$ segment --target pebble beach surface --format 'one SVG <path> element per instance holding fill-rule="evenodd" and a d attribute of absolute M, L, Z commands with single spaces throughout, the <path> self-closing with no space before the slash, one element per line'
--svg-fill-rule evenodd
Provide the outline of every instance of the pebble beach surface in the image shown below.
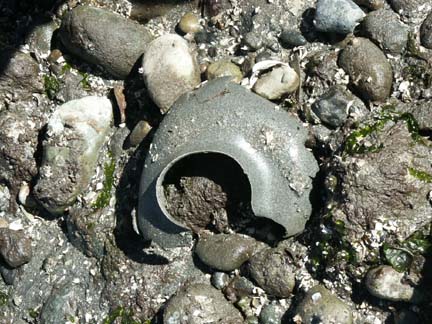
<path fill-rule="evenodd" d="M 432 1 L 428 0 L 82 0 L 0 1 L 0 214 L 0 324 L 59 324 L 63 323 L 144 324 L 220 323 L 225 324 L 336 323 L 341 324 L 432 323 Z M 144 183 L 149 172 L 158 171 L 151 184 Z M 164 161 L 177 153 L 179 159 Z M 194 151 L 187 159 L 182 153 Z"/>

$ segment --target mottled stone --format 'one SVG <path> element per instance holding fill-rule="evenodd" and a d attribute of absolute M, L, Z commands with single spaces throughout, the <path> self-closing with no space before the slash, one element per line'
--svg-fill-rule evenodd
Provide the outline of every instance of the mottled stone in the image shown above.
<path fill-rule="evenodd" d="M 349 324 L 353 323 L 352 312 L 351 308 L 345 303 L 325 288 L 325 287 L 318 285 L 308 290 L 304 297 L 296 308 L 296 314 L 295 319 L 297 319 L 304 324 L 311 324 L 319 322 L 322 323 L 338 323 Z"/>
<path fill-rule="evenodd" d="M 108 10 L 87 6 L 76 6 L 72 11 L 68 12 L 62 21 L 62 25 L 59 33 L 60 39 L 65 47 L 69 52 L 90 63 L 102 66 L 108 72 L 117 78 L 124 79 L 130 72 L 133 66 L 145 50 L 152 37 L 150 33 L 144 26 L 123 17 Z"/>
<path fill-rule="evenodd" d="M 253 255 L 257 247 L 256 241 L 252 238 L 247 236 L 236 234 L 216 234 L 206 237 L 200 238 L 195 248 L 195 252 L 204 263 L 213 268 L 224 271 L 231 271 L 237 269 Z"/>
<path fill-rule="evenodd" d="M 175 34 L 168 34 L 160 37 L 151 42 L 145 52 L 142 63 L 144 81 L 151 98 L 160 109 L 162 113 L 166 113 L 174 102 L 182 95 L 190 91 L 200 83 L 200 70 L 194 52 L 185 39 Z"/>
<path fill-rule="evenodd" d="M 220 60 L 222 61 L 217 61 L 209 65 L 206 71 L 207 79 L 210 80 L 220 77 L 224 77 L 227 76 L 232 77 L 232 80 L 237 83 L 240 83 L 243 77 L 243 75 L 239 67 L 235 64 L 229 61 L 225 60 Z"/>
<path fill-rule="evenodd" d="M 400 53 L 405 49 L 408 38 L 408 30 L 407 26 L 402 24 L 396 14 L 390 10 L 384 9 L 374 11 L 370 12 L 362 22 L 362 29 L 367 37 L 379 45 L 384 50 L 394 53 Z"/>
<path fill-rule="evenodd" d="M 43 160 L 39 172 L 39 178 L 34 190 L 35 196 L 44 207 L 52 213 L 62 213 L 88 185 L 95 171 L 99 153 L 106 140 L 106 136 L 110 129 L 113 117 L 113 110 L 111 102 L 107 98 L 91 96 L 68 102 L 58 107 L 51 117 L 47 125 L 46 139 L 43 144 Z"/>
<path fill-rule="evenodd" d="M 7 93 L 11 97 L 19 97 L 21 100 L 30 98 L 33 93 L 42 93 L 44 89 L 42 78 L 39 74 L 39 68 L 38 64 L 30 55 L 14 50 L 7 49 L 0 52 L 0 65 L 1 69 L 0 82 L 0 98 L 3 99 Z"/>
<path fill-rule="evenodd" d="M 383 52 L 374 44 L 369 40 L 365 38 L 354 38 L 351 42 L 342 52 L 339 58 L 339 64 L 350 77 L 350 82 L 359 92 L 365 100 L 378 101 L 384 100 L 390 95 L 392 88 L 393 75 L 391 66 Z"/>
<path fill-rule="evenodd" d="M 295 285 L 295 275 L 294 273 L 295 267 L 293 259 L 289 252 L 282 248 L 276 248 L 272 249 L 266 249 L 254 255 L 249 262 L 249 270 L 251 278 L 265 291 L 269 294 L 276 297 L 281 298 L 289 297 Z"/>
<path fill-rule="evenodd" d="M 257 80 L 253 87 L 253 91 L 263 97 L 269 100 L 274 100 L 282 98 L 285 95 L 292 93 L 298 89 L 300 81 L 298 74 L 295 70 L 288 66 L 281 66 L 272 69 L 271 71 L 264 74 Z"/>
<path fill-rule="evenodd" d="M 16 231 L 5 228 L 0 228 L 0 254 L 5 262 L 11 267 L 15 268 L 29 262 L 32 256 L 31 240 L 27 237 L 23 231 Z"/>
<path fill-rule="evenodd" d="M 194 324 L 217 323 L 235 324 L 242 323 L 243 319 L 239 311 L 223 297 L 221 292 L 209 285 L 203 284 L 191 284 L 180 289 L 168 302 L 165 308 L 163 316 L 164 323 L 187 323 Z"/>
<path fill-rule="evenodd" d="M 392 301 L 398 301 L 415 302 L 419 297 L 415 291 L 415 287 L 404 281 L 405 274 L 398 272 L 390 266 L 382 265 L 368 271 L 366 278 L 366 287 L 370 293 L 376 297 Z"/>

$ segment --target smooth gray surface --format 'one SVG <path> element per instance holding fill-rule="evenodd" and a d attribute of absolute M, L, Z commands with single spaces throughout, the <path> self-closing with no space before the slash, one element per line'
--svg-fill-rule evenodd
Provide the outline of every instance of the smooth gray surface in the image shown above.
<path fill-rule="evenodd" d="M 186 229 L 170 220 L 168 214 L 161 209 L 160 203 L 164 198 L 161 172 L 166 172 L 172 163 L 181 157 L 196 153 L 207 152 L 215 152 L 224 154 L 232 158 L 241 166 L 248 178 L 251 186 L 251 202 L 254 213 L 258 216 L 269 218 L 285 227 L 287 235 L 293 235 L 302 231 L 312 211 L 309 197 L 312 186 L 312 179 L 318 170 L 318 165 L 312 154 L 304 146 L 307 133 L 300 123 L 286 112 L 277 110 L 274 104 L 254 94 L 240 86 L 229 82 L 226 77 L 209 82 L 200 89 L 182 96 L 174 105 L 161 124 L 155 135 L 144 166 L 139 194 L 138 225 L 145 239 L 152 240 L 164 247 L 169 247 L 187 244 L 191 240 L 182 234 Z"/>

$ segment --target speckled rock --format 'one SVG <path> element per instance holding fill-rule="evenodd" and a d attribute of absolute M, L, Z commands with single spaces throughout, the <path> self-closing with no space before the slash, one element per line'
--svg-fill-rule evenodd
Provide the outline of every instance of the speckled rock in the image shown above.
<path fill-rule="evenodd" d="M 418 301 L 419 296 L 415 296 L 415 287 L 404 281 L 405 274 L 398 272 L 390 266 L 382 265 L 368 271 L 366 278 L 366 287 L 370 293 L 376 297 L 392 301 L 400 301 L 413 302 Z"/>
<path fill-rule="evenodd" d="M 325 287 L 319 285 L 310 289 L 300 303 L 296 308 L 296 315 L 294 319 L 298 319 L 302 324 L 312 324 L 317 322 L 324 323 L 338 323 L 349 324 L 353 323 L 352 312 L 349 306 L 325 288 Z"/>
<path fill-rule="evenodd" d="M 29 54 L 25 54 L 19 51 L 4 49 L 0 52 L 0 66 L 3 68 L 0 76 L 0 98 L 3 99 L 6 95 L 17 98 L 18 96 L 21 100 L 30 98 L 33 93 L 42 93 L 44 89 L 42 78 L 39 75 L 39 67 L 37 63 Z"/>
<path fill-rule="evenodd" d="M 267 249 L 260 252 L 253 256 L 249 262 L 249 270 L 251 278 L 267 293 L 278 298 L 284 298 L 289 297 L 295 285 L 295 278 L 294 271 L 295 267 L 293 258 L 289 252 L 282 248 L 276 248 L 272 249 Z"/>
<path fill-rule="evenodd" d="M 346 34 L 352 32 L 356 26 L 365 16 L 364 12 L 351 0 L 318 0 L 316 10 L 314 24 L 317 29 L 322 32 L 332 32 L 342 34 Z"/>
<path fill-rule="evenodd" d="M 113 116 L 113 110 L 111 102 L 106 98 L 92 96 L 68 102 L 57 108 L 51 117 L 47 125 L 46 139 L 43 144 L 43 160 L 39 172 L 39 178 L 35 188 L 35 196 L 46 209 L 53 213 L 59 213 L 64 211 L 88 185 L 91 178 L 94 174 L 99 153 L 106 140 L 106 136 L 109 132 Z"/>
<path fill-rule="evenodd" d="M 264 306 L 259 316 L 259 323 L 262 324 L 281 324 L 282 322 L 282 318 L 286 310 L 282 307 L 278 305 L 268 304 L 268 305 Z"/>
<path fill-rule="evenodd" d="M 376 10 L 382 8 L 384 5 L 385 0 L 353 0 L 356 4 L 360 5 L 372 10 Z"/>
<path fill-rule="evenodd" d="M 3 259 L 10 267 L 15 268 L 29 262 L 32 257 L 32 252 L 31 241 L 26 235 L 23 231 L 16 231 L 6 228 L 0 228 L 0 254 Z"/>
<path fill-rule="evenodd" d="M 224 77 L 227 76 L 232 77 L 232 82 L 240 83 L 243 77 L 243 75 L 239 67 L 235 64 L 226 60 L 222 60 L 211 63 L 208 67 L 206 71 L 207 79 L 210 80 L 220 77 Z"/>
<path fill-rule="evenodd" d="M 189 12 L 182 16 L 182 17 L 179 23 L 179 27 L 181 31 L 187 34 L 188 33 L 195 33 L 201 30 L 202 26 L 200 25 L 198 17 L 194 14 L 190 12 Z"/>
<path fill-rule="evenodd" d="M 38 173 L 38 169 L 35 157 L 37 152 L 39 143 L 38 134 L 46 123 L 48 107 L 41 105 L 37 105 L 35 101 L 19 101 L 15 103 L 9 103 L 8 109 L 0 113 L 0 162 L 0 182 L 7 184 L 12 204 L 16 201 L 16 196 L 23 182 L 30 183 Z"/>
<path fill-rule="evenodd" d="M 432 11 L 431 11 L 423 22 L 420 29 L 420 36 L 421 42 L 423 46 L 429 49 L 432 49 Z"/>
<path fill-rule="evenodd" d="M 152 37 L 148 30 L 140 24 L 107 10 L 88 6 L 77 6 L 72 11 L 68 12 L 63 20 L 59 35 L 60 39 L 64 46 L 69 52 L 90 63 L 102 66 L 108 72 L 117 78 L 124 79 L 130 72 L 133 66 L 145 50 Z M 115 33 L 111 32 L 114 25 L 115 27 Z"/>
<path fill-rule="evenodd" d="M 408 38 L 408 27 L 402 24 L 397 16 L 393 11 L 385 9 L 382 9 L 370 12 L 362 22 L 362 29 L 367 37 L 379 45 L 383 49 L 392 53 L 400 53 L 405 49 Z"/>
<path fill-rule="evenodd" d="M 342 126 L 345 122 L 350 111 L 356 110 L 361 111 L 365 110 L 364 104 L 357 98 L 349 93 L 341 87 L 335 86 L 331 88 L 312 105 L 312 110 L 325 125 L 331 128 L 336 128 Z"/>
<path fill-rule="evenodd" d="M 76 312 L 77 305 L 76 300 L 78 297 L 72 283 L 68 284 L 65 284 L 58 288 L 53 290 L 50 296 L 44 304 L 40 312 L 39 323 L 43 324 L 60 323 L 70 320 Z"/>
<path fill-rule="evenodd" d="M 354 38 L 351 42 L 342 52 L 339 58 L 339 64 L 350 77 L 350 82 L 359 92 L 365 100 L 378 101 L 385 100 L 390 94 L 392 87 L 393 75 L 391 66 L 383 52 L 374 44 L 370 40 L 363 38 Z"/>
<path fill-rule="evenodd" d="M 288 66 L 281 66 L 272 69 L 271 71 L 264 74 L 257 80 L 253 87 L 253 91 L 263 97 L 269 100 L 274 100 L 282 98 L 285 95 L 292 93 L 298 89 L 300 80 L 298 75 L 295 70 Z"/>
<path fill-rule="evenodd" d="M 231 271 L 237 269 L 245 262 L 250 259 L 252 255 L 256 252 L 257 246 L 257 242 L 252 238 L 247 236 L 236 234 L 217 234 L 206 237 L 200 238 L 195 248 L 195 252 L 204 263 L 213 268 L 224 271 Z"/>
<path fill-rule="evenodd" d="M 428 0 L 390 0 L 388 1 L 393 9 L 394 10 L 398 13 L 402 15 L 410 17 L 410 16 L 414 16 L 416 12 L 422 12 L 422 5 L 428 4 L 431 2 Z"/>
<path fill-rule="evenodd" d="M 160 109 L 162 113 L 166 113 L 174 102 L 182 95 L 190 91 L 200 83 L 200 70 L 195 55 L 186 40 L 179 36 L 174 34 L 167 34 L 156 39 L 150 43 L 144 55 L 142 64 L 144 81 L 151 98 Z"/>
<path fill-rule="evenodd" d="M 181 288 L 174 297 L 169 300 L 165 308 L 163 316 L 163 323 L 169 324 L 174 323 L 187 323 L 194 324 L 217 323 L 235 324 L 242 323 L 243 319 L 239 311 L 223 297 L 222 293 L 209 285 L 203 284 L 191 284 L 191 285 Z"/>

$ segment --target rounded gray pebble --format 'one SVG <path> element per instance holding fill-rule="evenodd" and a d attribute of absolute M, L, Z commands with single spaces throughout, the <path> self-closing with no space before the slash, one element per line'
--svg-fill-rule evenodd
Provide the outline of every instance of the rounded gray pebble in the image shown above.
<path fill-rule="evenodd" d="M 249 271 L 252 278 L 265 292 L 271 295 L 282 298 L 289 297 L 295 285 L 295 281 L 294 266 L 292 256 L 284 249 L 275 248 L 264 250 L 256 254 L 249 262 Z"/>
<path fill-rule="evenodd" d="M 398 272 L 390 266 L 386 265 L 382 265 L 368 271 L 366 278 L 366 288 L 374 297 L 392 301 L 402 301 L 413 302 L 415 299 L 415 292 L 414 287 L 404 282 L 404 273 L 400 273 Z"/>
<path fill-rule="evenodd" d="M 257 242 L 252 238 L 247 236 L 236 234 L 216 234 L 204 238 L 200 238 L 195 248 L 195 252 L 202 261 L 207 265 L 215 269 L 223 271 L 231 271 L 237 269 L 253 255 L 257 247 Z"/>
<path fill-rule="evenodd" d="M 286 48 L 290 48 L 304 45 L 308 42 L 307 41 L 299 31 L 295 30 L 285 30 L 279 35 L 279 40 L 282 46 Z"/>
<path fill-rule="evenodd" d="M 169 300 L 166 306 L 163 317 L 163 323 L 189 323 L 194 324 L 217 323 L 235 324 L 243 322 L 243 318 L 238 310 L 224 298 L 221 292 L 209 285 L 200 283 L 196 283 L 185 287 L 176 293 L 176 295 Z"/>
<path fill-rule="evenodd" d="M 342 126 L 345 122 L 347 118 L 348 114 L 348 107 L 353 98 L 348 98 L 339 87 L 336 86 L 331 88 L 316 101 L 312 106 L 312 110 L 323 123 L 331 128 L 336 128 Z"/>
<path fill-rule="evenodd" d="M 360 7 L 350 0 L 318 0 L 316 10 L 314 24 L 317 30 L 323 32 L 330 32 L 342 34 L 346 34 L 351 33 L 359 22 L 364 18 L 365 14 L 360 8 Z"/>
<path fill-rule="evenodd" d="M 59 34 L 61 42 L 69 52 L 77 56 L 90 63 L 102 66 L 115 77 L 123 79 L 129 74 L 133 66 L 145 50 L 152 37 L 150 33 L 144 26 L 123 17 L 108 10 L 87 6 L 78 6 L 71 11 L 67 13 L 62 21 L 62 25 Z M 115 26 L 115 34 L 111 27 Z"/>
<path fill-rule="evenodd" d="M 220 290 L 224 288 L 228 285 L 229 281 L 230 280 L 228 275 L 226 273 L 222 272 L 214 272 L 211 277 L 211 282 L 214 287 Z"/>
<path fill-rule="evenodd" d="M 369 13 L 364 20 L 362 24 L 362 28 L 366 36 L 378 44 L 383 49 L 393 53 L 400 53 L 405 49 L 408 38 L 408 28 L 400 22 L 396 14 L 390 10 L 384 9 L 380 9 Z"/>
<path fill-rule="evenodd" d="M 259 316 L 260 324 L 281 324 L 282 322 L 282 318 L 284 314 L 285 310 L 281 307 L 282 306 L 269 304 L 265 306 L 264 306 Z"/>
<path fill-rule="evenodd" d="M 11 230 L 7 228 L 0 228 L 0 254 L 5 262 L 12 268 L 16 268 L 30 261 L 32 257 L 32 251 L 31 242 L 30 238 L 26 237 L 24 231 L 21 230 L 17 231 Z"/>
<path fill-rule="evenodd" d="M 334 295 L 323 286 L 317 285 L 309 290 L 296 309 L 296 314 L 295 318 L 298 318 L 302 324 L 324 323 L 332 323 L 349 324 L 353 323 L 351 308 L 336 296 Z"/>

